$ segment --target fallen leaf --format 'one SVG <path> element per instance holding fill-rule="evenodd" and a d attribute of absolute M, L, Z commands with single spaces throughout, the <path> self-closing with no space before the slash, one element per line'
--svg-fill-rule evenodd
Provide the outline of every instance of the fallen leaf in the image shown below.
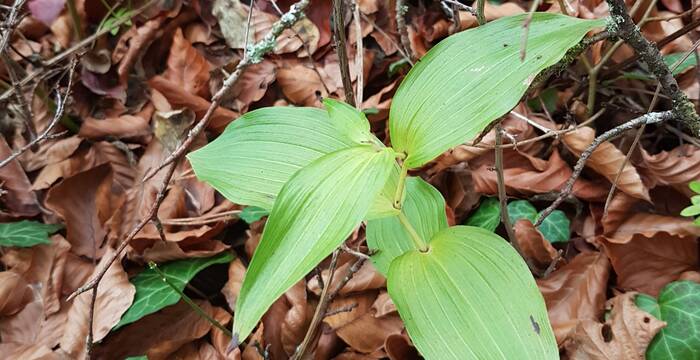
<path fill-rule="evenodd" d="M 594 321 L 600 318 L 603 312 L 606 299 L 606 292 L 610 269 L 609 261 L 604 253 L 596 252 L 578 254 L 572 261 L 555 271 L 546 278 L 537 280 L 538 286 L 545 300 L 549 316 L 558 344 L 563 344 L 579 323 L 585 319 Z"/>
<path fill-rule="evenodd" d="M 306 282 L 302 279 L 289 289 L 281 298 L 276 301 L 264 316 L 262 322 L 266 330 L 264 334 L 265 343 L 271 347 L 271 353 L 276 357 L 285 358 L 290 356 L 295 352 L 296 348 L 303 340 L 313 313 L 308 307 L 306 289 Z"/>
<path fill-rule="evenodd" d="M 575 360 L 600 360 L 604 359 L 615 360 L 619 359 L 640 360 L 645 359 L 645 352 L 649 343 L 653 338 L 666 324 L 636 307 L 634 303 L 635 292 L 627 292 L 608 301 L 607 306 L 611 311 L 609 319 L 603 324 L 593 320 L 585 320 L 578 324 L 570 342 L 565 346 L 570 359 Z"/>
<path fill-rule="evenodd" d="M 663 232 L 659 232 L 652 237 L 646 237 L 642 235 L 635 235 L 628 243 L 621 244 L 604 241 L 603 246 L 610 260 L 617 277 L 618 286 L 622 288 L 642 292 L 653 296 L 657 296 L 662 287 L 668 283 L 678 278 L 680 274 L 686 271 L 698 271 L 698 244 L 695 237 L 685 237 L 673 236 Z"/>
<path fill-rule="evenodd" d="M 102 340 L 119 321 L 122 315 L 130 306 L 134 298 L 135 288 L 128 280 L 128 276 L 123 269 L 118 259 L 108 269 L 98 287 L 94 310 L 93 337 L 95 342 Z M 65 328 L 60 342 L 62 350 L 71 355 L 72 358 L 80 358 L 84 357 L 86 337 L 88 333 L 88 322 L 92 293 L 88 291 L 76 297 L 73 301 L 67 316 Z M 106 266 L 110 256 L 104 256 L 98 265 L 96 271 Z M 111 254 L 114 250 L 108 249 L 106 255 Z M 93 273 L 94 277 L 98 273 Z"/>
<path fill-rule="evenodd" d="M 514 223 L 515 239 L 524 256 L 529 259 L 534 261 L 536 266 L 542 269 L 546 269 L 557 257 L 557 250 L 552 246 L 550 242 L 545 239 L 540 231 L 535 228 L 530 220 L 525 219 L 521 219 Z"/>
<path fill-rule="evenodd" d="M 29 287 L 26 281 L 17 273 L 10 271 L 0 272 L 0 316 L 6 316 L 11 315 L 19 311 L 29 302 L 33 299 L 33 295 L 31 287 Z"/>
<path fill-rule="evenodd" d="M 609 142 L 603 142 L 594 151 L 586 163 L 586 165 L 613 183 L 625 160 L 625 154 Z M 646 200 L 650 200 L 648 189 L 643 183 L 640 176 L 632 164 L 626 163 L 617 183 L 617 187 L 622 191 L 634 197 Z M 595 137 L 595 130 L 589 127 L 582 127 L 577 130 L 566 133 L 561 139 L 567 148 L 579 157 L 593 141 Z"/>
<path fill-rule="evenodd" d="M 365 261 L 359 269 L 338 293 L 340 295 L 344 295 L 356 292 L 378 289 L 386 286 L 386 279 L 379 273 L 371 262 Z M 335 289 L 343 279 L 345 275 L 354 263 L 354 261 L 349 261 L 337 268 L 331 284 L 331 289 Z M 316 277 L 309 281 L 308 289 L 317 295 L 320 295 L 321 291 Z M 328 278 L 328 270 L 323 270 L 322 276 L 326 285 Z"/>
<path fill-rule="evenodd" d="M 226 97 L 230 99 L 233 103 L 231 107 L 241 113 L 248 111 L 248 107 L 253 103 L 261 99 L 267 91 L 269 86 L 276 80 L 276 67 L 274 63 L 268 60 L 263 60 L 262 62 L 249 66 L 241 75 L 239 79 L 227 95 Z"/>
<path fill-rule="evenodd" d="M 29 217 L 36 216 L 39 212 L 38 202 L 35 194 L 31 189 L 31 184 L 24 171 L 17 160 L 15 160 L 0 168 L 0 189 L 4 192 L 0 199 L 5 209 L 9 210 L 13 217 L 21 217 L 25 216 Z M 0 141 L 0 159 L 6 159 L 13 153 L 3 137 Z M 0 218 L 5 218 L 4 211 L 0 213 Z"/>
<path fill-rule="evenodd" d="M 230 309 L 235 309 L 235 304 L 242 285 L 246 270 L 246 269 L 239 257 L 230 262 L 228 272 L 228 279 L 221 291 L 221 292 L 225 297 Z"/>
<path fill-rule="evenodd" d="M 108 137 L 112 137 L 122 139 L 135 139 L 145 138 L 152 133 L 150 125 L 150 120 L 153 113 L 153 106 L 148 105 L 140 112 L 134 115 L 126 114 L 99 119 L 92 117 L 87 117 L 81 125 L 79 133 L 80 137 L 90 139 L 102 139 Z"/>
<path fill-rule="evenodd" d="M 106 235 L 104 224 L 112 214 L 113 207 L 118 204 L 111 203 L 112 179 L 112 169 L 108 164 L 104 164 L 68 178 L 50 189 L 47 195 L 46 206 L 57 213 L 66 223 L 67 238 L 72 246 L 72 251 L 79 255 L 97 259 L 102 256 L 103 250 L 102 246 Z"/>
<path fill-rule="evenodd" d="M 686 187 L 689 182 L 700 178 L 700 149 L 692 145 L 686 144 L 675 148 L 670 151 L 663 151 L 654 155 L 650 155 L 647 151 L 642 151 L 642 156 L 644 161 L 643 165 L 649 174 L 657 183 L 665 185 L 679 185 Z"/>
<path fill-rule="evenodd" d="M 420 359 L 419 353 L 415 347 L 412 344 L 408 336 L 401 334 L 392 334 L 387 337 L 385 341 L 384 347 L 390 360 L 410 360 L 414 359 L 416 360 Z"/>
<path fill-rule="evenodd" d="M 400 334 L 405 327 L 398 314 L 393 314 L 382 317 L 376 317 L 370 313 L 367 313 L 357 319 L 337 330 L 336 332 L 339 337 L 352 348 L 363 353 L 370 353 L 378 350 L 383 347 L 387 337 L 392 334 Z"/>
<path fill-rule="evenodd" d="M 182 30 L 178 28 L 175 33 L 167 62 L 167 67 L 162 76 L 180 87 L 186 92 L 206 99 L 209 95 L 209 86 L 208 88 L 210 66 L 207 61 L 192 45 L 183 35 Z"/>
<path fill-rule="evenodd" d="M 612 243 L 623 244 L 628 243 L 634 236 L 639 235 L 649 238 L 654 237 L 657 233 L 662 232 L 672 236 L 696 238 L 700 236 L 700 227 L 694 224 L 692 220 L 687 218 L 660 215 L 645 213 L 636 213 L 627 216 L 626 220 L 619 225 L 614 231 L 606 231 L 606 240 Z"/>
<path fill-rule="evenodd" d="M 348 324 L 369 312 L 373 303 L 376 299 L 377 293 L 372 291 L 368 291 L 360 293 L 336 298 L 329 305 L 327 311 L 333 315 L 327 315 L 323 320 L 331 329 L 335 330 Z"/>
<path fill-rule="evenodd" d="M 330 96 L 323 81 L 316 71 L 300 63 L 289 68 L 278 68 L 277 80 L 284 94 L 292 103 L 307 106 L 320 106 L 320 98 Z"/>
<path fill-rule="evenodd" d="M 81 137 L 75 136 L 71 136 L 66 138 L 42 142 L 40 148 L 35 152 L 27 151 L 19 157 L 24 169 L 29 172 L 31 171 L 35 171 L 49 164 L 53 164 L 64 160 L 71 156 L 78 148 L 82 141 Z"/>

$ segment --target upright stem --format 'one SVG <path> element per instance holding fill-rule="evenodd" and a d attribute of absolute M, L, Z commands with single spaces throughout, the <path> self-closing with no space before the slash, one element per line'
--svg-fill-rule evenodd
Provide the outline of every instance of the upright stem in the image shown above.
<path fill-rule="evenodd" d="M 347 56 L 345 25 L 344 17 L 343 0 L 333 0 L 334 34 L 336 50 L 339 60 L 339 64 L 341 73 L 341 77 L 345 94 L 346 102 L 352 106 L 355 106 L 355 98 L 350 75 L 348 55 Z"/>
<path fill-rule="evenodd" d="M 419 235 L 415 229 L 410 223 L 408 219 L 402 211 L 398 215 L 399 220 L 409 234 L 415 246 L 422 252 L 427 252 L 429 248 L 428 245 L 423 238 Z"/>
<path fill-rule="evenodd" d="M 77 11 L 75 0 L 67 0 L 66 3 L 68 11 L 73 23 L 74 30 L 76 37 L 76 41 L 80 41 L 83 37 L 82 30 L 82 25 L 80 17 Z"/>
<path fill-rule="evenodd" d="M 394 208 L 401 210 L 402 206 L 403 195 L 407 173 L 408 169 L 405 161 L 402 161 L 400 174 L 396 191 L 393 204 Z"/>

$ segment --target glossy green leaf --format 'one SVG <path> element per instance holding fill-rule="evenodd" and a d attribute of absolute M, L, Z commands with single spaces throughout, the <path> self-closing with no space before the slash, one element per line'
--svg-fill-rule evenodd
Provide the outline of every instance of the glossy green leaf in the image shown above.
<path fill-rule="evenodd" d="M 555 210 L 550 215 L 545 218 L 538 228 L 546 240 L 547 240 L 551 243 L 562 242 L 567 242 L 570 238 L 570 221 L 564 212 L 560 210 Z"/>
<path fill-rule="evenodd" d="M 374 198 L 379 194 L 393 167 L 395 154 L 391 149 L 372 146 L 357 146 L 332 153 L 319 158 L 295 174 L 283 188 L 271 212 L 261 238 L 247 271 L 236 305 L 234 327 L 235 340 L 245 340 L 269 306 L 283 293 L 312 269 L 335 248 L 341 244 L 366 215 Z"/>
<path fill-rule="evenodd" d="M 577 44 L 589 30 L 604 25 L 604 20 L 584 20 L 552 13 L 535 13 L 530 25 L 525 62 L 520 60 L 520 48 L 523 22 L 528 14 L 505 17 L 475 28 L 450 36 L 432 48 L 411 70 L 395 94 L 390 111 L 390 132 L 393 145 L 396 151 L 408 154 L 406 162 L 410 168 L 420 167 L 450 148 L 473 139 L 491 122 L 515 107 L 530 84 L 542 70 L 558 62 L 569 48 Z"/>
<path fill-rule="evenodd" d="M 339 103 L 326 100 L 327 104 L 331 104 L 328 110 L 338 117 L 329 116 L 325 110 L 310 108 L 286 107 L 272 107 L 259 109 L 245 114 L 231 123 L 221 135 L 204 147 L 187 155 L 190 162 L 198 178 L 208 183 L 228 199 L 237 204 L 250 205 L 270 210 L 280 190 L 296 171 L 322 156 L 335 151 L 358 145 L 358 141 L 363 142 L 372 142 L 376 139 L 369 131 L 369 124 L 360 124 L 364 117 L 348 122 L 349 116 Z"/>
<path fill-rule="evenodd" d="M 538 213 L 535 207 L 529 201 L 525 200 L 517 200 L 509 202 L 507 206 L 508 214 L 511 224 L 515 224 L 518 220 L 525 219 L 530 220 L 533 224 L 537 220 Z"/>
<path fill-rule="evenodd" d="M 258 221 L 264 217 L 269 215 L 269 211 L 265 209 L 259 207 L 253 206 L 248 206 L 243 209 L 239 215 L 240 219 L 244 220 L 246 223 L 251 224 L 254 222 Z"/>
<path fill-rule="evenodd" d="M 418 177 L 408 177 L 405 182 L 405 196 L 402 208 L 402 212 L 421 238 L 428 242 L 437 232 L 448 227 L 445 209 L 445 201 L 440 192 L 431 185 Z M 377 252 L 371 257 L 375 267 L 383 274 L 387 274 L 392 260 L 407 251 L 416 249 L 408 233 L 397 216 L 393 216 L 367 221 L 366 235 L 368 247 Z"/>
<path fill-rule="evenodd" d="M 413 342 L 426 359 L 456 359 L 460 360 L 479 359 L 501 359 L 538 360 L 559 359 L 558 348 L 548 319 L 544 301 L 526 264 L 513 248 L 503 239 L 488 230 L 476 227 L 456 226 L 441 231 L 433 238 L 428 252 L 410 251 L 394 260 L 391 265 L 388 278 L 388 290 Z"/>
<path fill-rule="evenodd" d="M 689 281 L 676 281 L 665 286 L 659 294 L 658 300 L 642 293 L 636 297 L 636 305 L 658 319 L 666 322 L 667 326 L 661 329 L 648 346 L 646 353 L 646 360 L 674 360 L 679 359 L 695 360 L 700 359 L 700 284 Z"/>
<path fill-rule="evenodd" d="M 680 214 L 682 216 L 695 216 L 700 214 L 700 205 L 693 205 L 683 209 Z"/>
<path fill-rule="evenodd" d="M 15 247 L 30 247 L 35 245 L 51 243 L 48 236 L 62 228 L 60 224 L 46 224 L 34 221 L 25 220 L 17 222 L 0 224 L 0 246 Z"/>
<path fill-rule="evenodd" d="M 134 322 L 167 306 L 175 304 L 180 300 L 180 296 L 171 286 L 164 282 L 159 274 L 154 270 L 149 268 L 140 273 L 129 281 L 135 286 L 136 291 L 132 305 L 123 315 L 120 321 L 113 330 Z M 158 267 L 166 275 L 168 279 L 182 291 L 192 278 L 200 271 L 212 265 L 230 262 L 234 258 L 228 251 L 208 258 L 196 258 L 172 261 Z"/>
<path fill-rule="evenodd" d="M 481 203 L 475 212 L 469 217 L 464 225 L 480 227 L 494 232 L 500 223 L 500 207 L 499 200 L 494 197 L 486 197 Z"/>

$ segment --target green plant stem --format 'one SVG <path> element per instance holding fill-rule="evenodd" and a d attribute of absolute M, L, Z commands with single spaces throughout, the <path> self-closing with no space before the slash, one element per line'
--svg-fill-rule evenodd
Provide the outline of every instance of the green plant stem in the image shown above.
<path fill-rule="evenodd" d="M 486 0 L 477 0 L 477 9 L 476 13 L 477 21 L 479 25 L 484 25 L 486 22 L 485 15 L 484 13 Z"/>
<path fill-rule="evenodd" d="M 225 333 L 227 336 L 232 337 L 232 333 L 224 326 L 213 318 L 208 314 L 181 290 L 170 281 L 165 274 L 158 267 L 154 262 L 149 262 L 149 267 L 155 271 L 161 278 L 164 282 L 180 295 L 185 302 L 200 316 Z"/>
<path fill-rule="evenodd" d="M 414 227 L 410 223 L 408 219 L 402 211 L 397 215 L 400 222 L 404 227 L 409 234 L 415 246 L 422 252 L 427 252 L 429 248 L 428 244 L 425 241 L 416 231 Z"/>
<path fill-rule="evenodd" d="M 75 32 L 76 37 L 76 41 L 79 41 L 83 39 L 82 29 L 82 25 L 80 17 L 77 11 L 75 0 L 67 0 L 66 3 L 69 13 L 73 23 L 73 27 Z"/>
<path fill-rule="evenodd" d="M 401 170 L 395 195 L 393 205 L 395 209 L 401 210 L 402 206 L 403 195 L 407 173 L 408 169 L 405 161 L 401 163 Z"/>

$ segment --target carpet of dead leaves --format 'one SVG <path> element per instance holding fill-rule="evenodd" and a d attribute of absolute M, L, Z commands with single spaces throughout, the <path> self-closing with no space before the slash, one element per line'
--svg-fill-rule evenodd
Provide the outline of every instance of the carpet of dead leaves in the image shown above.
<path fill-rule="evenodd" d="M 0 223 L 29 219 L 65 226 L 45 244 L 26 248 L 0 247 L 0 357 L 7 359 L 84 358 L 89 308 L 88 293 L 68 303 L 66 297 L 91 277 L 97 267 L 139 220 L 146 216 L 163 174 L 142 183 L 143 174 L 161 163 L 210 105 L 210 98 L 240 59 L 244 45 L 248 2 L 231 1 L 223 9 L 206 0 L 157 1 L 114 34 L 97 38 L 78 64 L 76 83 L 66 113 L 74 127 L 60 125 L 64 135 L 49 139 L 0 170 Z M 562 209 L 571 221 L 571 241 L 552 245 L 527 221 L 518 222 L 514 228 L 521 247 L 543 270 L 554 260 L 557 265 L 547 277 L 538 279 L 563 356 L 581 359 L 596 358 L 592 349 L 603 348 L 626 359 L 640 358 L 659 326 L 634 307 L 631 297 L 636 291 L 654 296 L 668 283 L 682 278 L 700 282 L 697 239 L 700 229 L 678 214 L 689 202 L 688 182 L 700 178 L 700 146 L 661 127 L 647 129 L 617 182 L 617 189 L 604 216 L 605 199 L 634 138 L 634 131 L 598 149 Z M 186 293 L 214 318 L 228 325 L 248 262 L 260 238 L 265 219 L 248 224 L 229 214 L 242 209 L 196 179 L 187 161 L 178 165 L 159 213 L 167 241 L 162 242 L 153 223 L 135 236 L 123 259 L 111 267 L 99 288 L 94 315 L 94 358 L 113 359 L 147 354 L 149 359 L 261 359 L 265 349 L 272 359 L 286 359 L 303 339 L 319 298 L 319 281 L 314 273 L 299 282 L 271 307 L 250 340 L 237 351 L 225 353 L 230 339 L 182 301 L 115 331 L 110 331 L 132 303 L 135 290 L 129 279 L 147 268 L 147 263 L 206 257 L 226 251 L 236 255 L 235 261 L 206 268 L 191 281 Z M 320 97 L 344 98 L 338 58 L 332 42 L 330 0 L 312 0 L 305 19 L 281 35 L 273 54 L 247 69 L 194 147 L 202 147 L 242 113 L 264 106 L 320 106 Z M 508 195 L 545 207 L 571 174 L 574 161 L 595 135 L 645 111 L 656 84 L 618 78 L 616 73 L 606 75 L 611 82 L 600 90 L 596 111 L 605 104 L 607 111 L 589 127 L 505 150 L 504 170 Z M 367 261 L 328 307 L 341 310 L 325 319 L 313 352 L 315 359 L 406 359 L 419 358 L 386 291 L 386 280 Z M 397 86 L 409 68 L 399 50 L 393 1 L 359 0 L 361 30 L 349 10 L 346 15 L 351 77 L 356 82 L 362 72 L 363 104 L 376 134 L 386 139 L 388 110 Z M 485 197 L 497 194 L 492 131 L 476 146 L 460 145 L 416 173 L 437 186 L 445 197 L 451 224 L 462 224 Z M 31 0 L 11 42 L 10 55 L 20 76 L 42 68 L 43 63 L 77 41 L 70 14 L 53 0 Z M 558 129 L 585 120 L 585 69 L 578 63 L 548 85 L 557 89 L 554 111 L 535 111 L 539 106 L 520 105 L 517 110 L 545 128 Z M 451 32 L 476 26 L 475 17 L 460 11 L 458 26 L 436 1 L 409 1 L 408 28 L 411 49 L 418 57 Z M 27 142 L 14 97 L 0 106 L 0 160 Z M 270 0 L 256 0 L 249 34 L 258 41 L 280 15 Z M 35 131 L 42 132 L 51 118 L 53 105 L 33 89 L 24 95 Z M 77 0 L 83 35 L 92 33 L 108 13 L 102 1 Z M 660 41 L 692 20 L 692 14 L 646 25 L 643 31 L 650 40 Z M 503 124 L 510 137 L 522 141 L 541 135 L 542 131 L 511 115 Z M 574 15 L 584 18 L 605 17 L 608 7 L 600 0 L 570 1 Z M 526 11 L 529 2 L 487 3 L 486 14 L 489 20 Z M 669 17 L 690 9 L 687 1 L 663 0 L 652 8 L 651 17 Z M 687 51 L 698 34 L 690 32 L 662 47 L 664 53 Z M 679 82 L 691 99 L 699 99 L 694 69 L 679 74 Z M 337 273 L 345 274 L 357 258 L 342 252 Z M 56 85 L 50 73 L 33 86 L 49 94 Z M 625 45 L 613 54 L 611 64 L 619 63 L 633 55 Z M 362 230 L 347 242 L 350 247 L 366 250 Z M 362 67 L 357 66 L 356 34 L 363 34 Z M 557 1 L 540 5 L 540 11 L 560 12 Z M 602 327 L 627 335 L 604 340 Z M 591 52 L 594 63 L 601 58 L 600 43 Z M 294 2 L 279 0 L 277 4 L 283 12 Z M 0 78 L 9 83 L 7 68 L 1 67 Z M 612 305 L 617 311 L 605 320 L 604 314 Z M 319 268 L 326 278 L 328 259 Z M 662 97 L 659 107 L 669 105 Z"/>

